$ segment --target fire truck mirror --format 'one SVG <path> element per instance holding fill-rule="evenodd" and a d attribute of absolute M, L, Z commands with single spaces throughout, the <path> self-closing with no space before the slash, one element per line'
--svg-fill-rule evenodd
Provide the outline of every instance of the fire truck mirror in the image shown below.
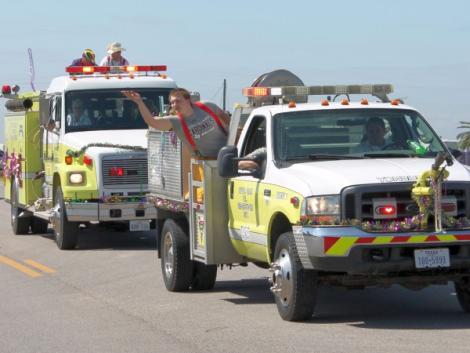
<path fill-rule="evenodd" d="M 48 124 L 50 119 L 51 109 L 50 99 L 49 98 L 41 97 L 39 107 L 40 105 L 40 117 L 41 125 L 43 126 L 47 126 Z"/>
<path fill-rule="evenodd" d="M 236 146 L 225 146 L 219 151 L 218 156 L 217 162 L 218 166 L 218 171 L 220 176 L 226 178 L 233 177 L 238 175 L 238 167 L 237 163 L 238 151 Z"/>

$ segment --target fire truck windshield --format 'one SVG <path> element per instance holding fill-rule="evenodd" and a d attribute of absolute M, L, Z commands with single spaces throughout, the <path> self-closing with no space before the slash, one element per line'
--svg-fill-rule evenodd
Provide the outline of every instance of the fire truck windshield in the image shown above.
<path fill-rule="evenodd" d="M 65 123 L 65 132 L 104 130 L 143 129 L 148 128 L 139 111 L 136 104 L 132 102 L 122 95 L 121 90 L 84 90 L 80 91 L 71 91 L 65 94 L 65 110 L 66 114 Z M 164 105 L 168 104 L 169 89 L 137 89 L 147 106 L 154 116 L 159 114 L 164 110 Z"/>

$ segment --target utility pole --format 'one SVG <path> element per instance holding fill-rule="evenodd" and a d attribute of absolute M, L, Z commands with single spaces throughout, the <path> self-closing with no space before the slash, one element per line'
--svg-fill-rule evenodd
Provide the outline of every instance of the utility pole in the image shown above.
<path fill-rule="evenodd" d="M 226 90 L 227 86 L 226 83 L 226 79 L 224 79 L 223 82 L 223 110 L 226 111 Z"/>

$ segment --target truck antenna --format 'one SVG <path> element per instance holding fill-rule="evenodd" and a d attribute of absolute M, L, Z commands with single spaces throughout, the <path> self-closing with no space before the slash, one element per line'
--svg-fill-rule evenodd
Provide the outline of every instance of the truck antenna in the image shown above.
<path fill-rule="evenodd" d="M 29 68 L 30 84 L 33 91 L 36 91 L 34 84 L 35 76 L 35 71 L 33 57 L 31 48 L 28 48 L 29 66 Z"/>

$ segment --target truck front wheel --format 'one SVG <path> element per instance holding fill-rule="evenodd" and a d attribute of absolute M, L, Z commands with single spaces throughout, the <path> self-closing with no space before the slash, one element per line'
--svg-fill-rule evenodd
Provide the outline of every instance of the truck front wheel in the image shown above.
<path fill-rule="evenodd" d="M 193 275 L 193 263 L 190 259 L 189 244 L 189 238 L 178 224 L 173 219 L 167 219 L 163 225 L 161 241 L 161 265 L 163 278 L 166 288 L 170 291 L 183 291 L 188 290 L 191 284 Z"/>
<path fill-rule="evenodd" d="M 275 260 L 271 267 L 273 274 L 273 285 L 271 289 L 273 291 L 279 314 L 285 321 L 298 321 L 310 319 L 313 314 L 318 290 L 318 283 L 315 271 L 303 269 L 297 253 L 293 235 L 290 231 L 282 234 L 278 239 L 276 243 L 274 255 Z"/>
<path fill-rule="evenodd" d="M 11 224 L 13 232 L 16 235 L 24 234 L 28 234 L 30 223 L 30 217 L 20 217 L 23 211 L 19 206 L 19 195 L 18 184 L 16 179 L 12 180 L 10 198 L 11 196 Z"/>
<path fill-rule="evenodd" d="M 56 192 L 55 202 L 52 219 L 52 224 L 54 232 L 56 243 L 60 250 L 74 249 L 76 247 L 78 240 L 78 224 L 73 222 L 69 222 L 67 218 L 63 193 L 60 187 L 59 187 Z"/>
<path fill-rule="evenodd" d="M 454 283 L 457 296 L 459 303 L 464 311 L 466 312 L 470 312 L 470 277 L 466 277 Z"/>

